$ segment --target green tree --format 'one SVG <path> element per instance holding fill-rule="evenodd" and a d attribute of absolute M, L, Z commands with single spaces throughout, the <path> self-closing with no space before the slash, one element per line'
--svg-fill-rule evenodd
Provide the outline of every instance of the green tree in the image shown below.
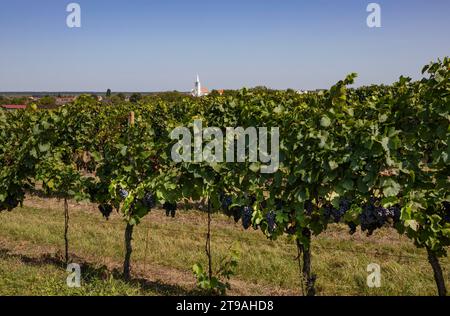
<path fill-rule="evenodd" d="M 15 97 L 10 100 L 11 105 L 12 104 L 15 104 L 20 105 L 27 104 L 28 99 L 25 97 Z"/>
<path fill-rule="evenodd" d="M 54 97 L 48 96 L 44 96 L 46 97 L 41 98 L 38 103 L 40 107 L 47 108 L 51 108 L 56 107 L 56 98 Z"/>
<path fill-rule="evenodd" d="M 142 95 L 138 93 L 133 93 L 130 98 L 130 102 L 134 103 L 138 103 L 142 98 Z"/>
<path fill-rule="evenodd" d="M 220 96 L 220 94 L 217 90 L 212 90 L 210 94 L 208 95 L 212 97 L 216 97 Z"/>
<path fill-rule="evenodd" d="M 10 103 L 8 98 L 4 97 L 5 96 L 0 96 L 0 105 L 10 104 L 8 103 Z"/>
<path fill-rule="evenodd" d="M 126 97 L 124 93 L 118 93 L 117 96 L 121 101 L 125 101 L 126 99 Z"/>

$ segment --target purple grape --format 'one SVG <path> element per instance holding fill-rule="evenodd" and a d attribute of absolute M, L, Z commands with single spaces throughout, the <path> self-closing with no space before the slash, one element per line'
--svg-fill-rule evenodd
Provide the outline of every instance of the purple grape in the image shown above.
<path fill-rule="evenodd" d="M 228 210 L 229 208 L 232 204 L 232 198 L 229 196 L 224 196 L 221 200 L 221 205 L 223 210 Z"/>
<path fill-rule="evenodd" d="M 395 223 L 396 223 L 400 222 L 401 216 L 401 208 L 398 206 L 394 206 L 389 208 L 390 216 L 393 218 L 394 222 Z"/>
<path fill-rule="evenodd" d="M 163 207 L 166 212 L 166 216 L 169 217 L 170 215 L 173 219 L 176 215 L 177 205 L 176 203 L 165 202 L 167 203 L 164 203 Z"/>
<path fill-rule="evenodd" d="M 19 205 L 19 201 L 15 198 L 11 196 L 8 196 L 5 202 L 6 202 L 6 203 L 8 210 L 12 210 L 14 209 Z"/>
<path fill-rule="evenodd" d="M 355 223 L 351 222 L 350 222 L 347 224 L 350 230 L 349 229 L 349 233 L 352 235 L 355 234 L 357 229 L 357 225 Z"/>
<path fill-rule="evenodd" d="M 118 191 L 118 193 L 119 197 L 123 200 L 127 198 L 129 194 L 130 193 L 126 190 L 122 188 L 121 187 Z"/>
<path fill-rule="evenodd" d="M 444 203 L 443 201 L 444 210 L 445 214 L 444 215 L 444 222 L 449 223 L 450 223 L 450 203 L 445 201 Z"/>
<path fill-rule="evenodd" d="M 297 231 L 297 230 L 296 226 L 291 225 L 290 227 L 289 225 L 289 229 L 288 227 L 286 231 L 287 233 L 287 234 L 291 235 L 295 235 Z"/>
<path fill-rule="evenodd" d="M 346 212 L 344 208 L 337 209 L 335 208 L 330 204 L 326 204 L 324 207 L 324 217 L 328 220 L 332 219 L 335 223 L 339 223 L 341 220 L 341 219 L 345 213 Z"/>
<path fill-rule="evenodd" d="M 151 208 L 155 207 L 155 202 L 154 195 L 150 192 L 146 192 L 142 200 L 143 205 L 146 207 L 151 209 Z"/>
<path fill-rule="evenodd" d="M 399 207 L 392 207 L 387 209 L 380 206 L 375 206 L 376 200 L 372 199 L 364 208 L 363 212 L 360 216 L 361 228 L 363 231 L 367 231 L 369 236 L 373 234 L 376 229 L 380 229 L 388 223 L 389 219 L 395 220 L 398 219 L 399 221 L 401 212 Z"/>
<path fill-rule="evenodd" d="M 102 204 L 98 207 L 104 218 L 109 219 L 111 212 L 112 214 L 113 208 L 111 205 L 107 204 Z"/>
<path fill-rule="evenodd" d="M 241 219 L 243 214 L 242 213 L 242 208 L 240 207 L 233 207 L 231 211 L 232 211 L 232 215 L 234 219 L 235 223 L 238 223 L 240 219 Z"/>
<path fill-rule="evenodd" d="M 304 207 L 305 213 L 306 215 L 311 216 L 313 211 L 313 203 L 309 200 L 305 202 L 305 209 Z"/>
<path fill-rule="evenodd" d="M 271 234 L 275 231 L 276 227 L 276 224 L 275 220 L 276 216 L 275 212 L 271 211 L 268 214 L 267 212 L 266 218 L 268 229 L 269 234 Z"/>
<path fill-rule="evenodd" d="M 246 207 L 243 208 L 242 217 L 242 223 L 245 230 L 246 228 L 246 230 L 251 226 L 252 222 L 251 220 L 252 220 L 253 211 L 251 207 L 246 206 Z"/>
<path fill-rule="evenodd" d="M 282 210 L 283 206 L 283 201 L 281 199 L 277 199 L 276 198 L 275 203 L 276 210 Z"/>

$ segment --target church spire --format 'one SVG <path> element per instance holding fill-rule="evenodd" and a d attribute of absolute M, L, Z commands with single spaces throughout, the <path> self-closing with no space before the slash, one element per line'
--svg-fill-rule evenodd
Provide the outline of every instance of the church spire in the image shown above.
<path fill-rule="evenodd" d="M 206 88 L 202 88 L 202 87 L 199 76 L 197 73 L 196 83 L 195 81 L 195 87 L 192 91 L 192 95 L 196 97 L 201 97 L 205 95 L 208 95 L 208 89 Z"/>
<path fill-rule="evenodd" d="M 201 83 L 199 77 L 199 76 L 197 73 L 197 78 L 195 86 L 195 96 L 200 97 L 202 96 Z"/>

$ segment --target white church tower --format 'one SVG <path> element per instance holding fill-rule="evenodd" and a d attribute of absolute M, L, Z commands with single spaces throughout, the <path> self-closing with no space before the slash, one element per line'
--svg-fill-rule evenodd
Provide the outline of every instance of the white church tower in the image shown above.
<path fill-rule="evenodd" d="M 194 96 L 201 97 L 202 95 L 201 84 L 198 73 L 197 76 L 197 77 L 195 85 L 195 89 L 196 95 Z"/>
<path fill-rule="evenodd" d="M 200 97 L 204 96 L 208 94 L 208 89 L 202 88 L 201 81 L 200 83 L 199 75 L 197 75 L 197 78 L 195 83 L 195 87 L 192 91 L 192 95 L 195 97 Z"/>

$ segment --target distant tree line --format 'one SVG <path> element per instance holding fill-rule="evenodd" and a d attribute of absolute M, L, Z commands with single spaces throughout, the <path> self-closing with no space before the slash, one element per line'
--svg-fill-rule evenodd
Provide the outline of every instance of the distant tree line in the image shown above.
<path fill-rule="evenodd" d="M 123 104 L 128 102 L 132 104 L 144 104 L 152 101 L 159 100 L 166 102 L 175 103 L 180 102 L 184 99 L 189 98 L 193 98 L 189 92 L 172 91 L 145 93 L 129 93 L 119 92 L 115 93 L 110 89 L 107 90 L 103 97 L 93 94 L 89 96 L 94 100 L 101 101 L 106 105 L 114 105 Z M 0 96 L 0 106 L 10 104 L 27 105 L 34 102 L 39 108 L 48 109 L 56 108 L 61 104 L 58 104 L 58 98 L 63 97 L 59 94 L 56 96 L 46 95 L 37 100 L 33 100 L 29 97 L 14 97 Z M 212 97 L 217 97 L 221 96 L 226 97 L 237 97 L 239 93 L 239 90 L 229 90 L 212 90 L 209 96 Z M 269 95 L 274 94 L 278 91 L 264 86 L 257 86 L 246 90 L 259 94 L 264 94 Z M 288 89 L 285 91 L 289 94 L 296 94 L 297 92 L 293 89 Z"/>

